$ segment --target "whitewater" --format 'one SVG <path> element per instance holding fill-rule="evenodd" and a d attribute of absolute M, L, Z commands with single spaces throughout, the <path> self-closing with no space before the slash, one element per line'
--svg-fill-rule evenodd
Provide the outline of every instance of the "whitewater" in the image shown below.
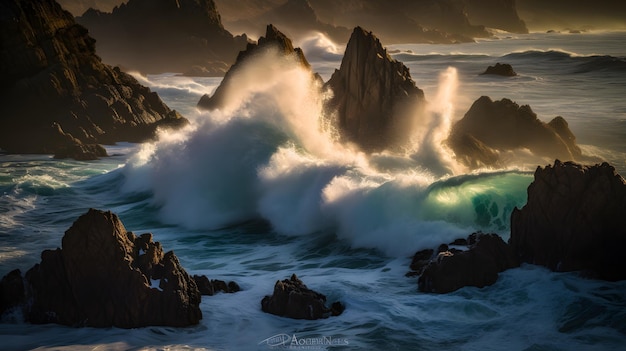
<path fill-rule="evenodd" d="M 554 161 L 519 158 L 508 169 L 487 169 L 470 172 L 456 163 L 450 151 L 441 146 L 452 123 L 460 118 L 481 95 L 529 104 L 544 122 L 563 115 L 586 154 L 611 162 L 622 174 L 626 173 L 626 84 L 626 33 L 608 33 L 516 35 L 458 45 L 405 44 L 387 47 L 394 58 L 407 64 L 418 87 L 424 89 L 428 105 L 427 118 L 418 120 L 405 150 L 368 155 L 339 142 L 330 117 L 323 116 L 322 101 L 310 74 L 288 60 L 269 53 L 239 73 L 244 84 L 230 94 L 225 108 L 215 112 L 199 111 L 194 107 L 202 94 L 214 91 L 221 79 L 179 76 L 175 73 L 136 78 L 155 91 L 171 107 L 192 120 L 190 126 L 179 132 L 162 133 L 158 142 L 139 145 L 122 144 L 106 147 L 111 157 L 91 162 L 56 160 L 40 155 L 0 155 L 0 275 L 19 267 L 23 272 L 39 261 L 40 251 L 59 247 L 64 230 L 90 207 L 114 211 L 134 233 L 152 232 L 165 249 L 174 251 L 189 274 L 204 274 L 213 279 L 235 280 L 243 291 L 202 298 L 202 323 L 190 328 L 149 327 L 128 330 L 115 328 L 101 329 L 25 324 L 17 313 L 6 317 L 0 324 L 3 350 L 41 349 L 230 350 L 272 350 L 269 339 L 280 334 L 301 339 L 329 338 L 343 341 L 339 344 L 315 346 L 320 349 L 600 350 L 622 349 L 626 333 L 626 283 L 585 280 L 574 274 L 554 273 L 529 264 L 503 273 L 495 285 L 481 289 L 467 287 L 446 295 L 418 293 L 416 279 L 405 277 L 413 252 L 465 237 L 474 231 L 495 232 L 508 240 L 511 209 L 523 206 L 534 168 Z M 342 316 L 316 321 L 296 321 L 262 313 L 259 301 L 271 293 L 276 280 L 288 278 L 294 272 L 310 287 L 347 305 Z M 299 43 L 313 68 L 326 81 L 339 65 L 344 48 L 318 35 Z M 512 79 L 478 75 L 495 62 L 511 63 L 519 75 Z"/>

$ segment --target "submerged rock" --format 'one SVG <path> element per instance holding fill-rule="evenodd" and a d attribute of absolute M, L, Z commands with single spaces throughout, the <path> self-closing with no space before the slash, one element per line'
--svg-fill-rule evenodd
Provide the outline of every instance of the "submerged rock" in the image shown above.
<path fill-rule="evenodd" d="M 326 318 L 330 316 L 337 316 L 341 314 L 345 308 L 340 302 L 333 303 L 330 308 L 326 307 L 326 296 L 309 289 L 306 286 L 294 273 L 290 279 L 286 279 L 282 281 L 277 281 L 275 285 L 273 295 L 264 297 L 261 302 L 262 310 L 265 312 L 284 317 L 296 319 L 306 319 L 310 320 Z"/>
<path fill-rule="evenodd" d="M 246 84 L 237 77 L 237 73 L 250 61 L 269 50 L 277 50 L 279 56 L 291 58 L 307 69 L 310 69 L 310 65 L 306 59 L 301 49 L 294 47 L 290 39 L 277 29 L 273 24 L 267 25 L 265 37 L 260 37 L 257 44 L 248 43 L 245 51 L 241 51 L 237 57 L 235 64 L 229 69 L 224 78 L 213 94 L 211 95 L 206 94 L 202 96 L 197 105 L 199 108 L 210 110 L 222 108 L 225 105 L 227 96 L 233 92 L 233 90 L 240 89 L 240 85 Z"/>
<path fill-rule="evenodd" d="M 204 275 L 194 275 L 193 278 L 197 285 L 201 295 L 206 295 L 211 296 L 219 292 L 228 293 L 233 293 L 237 292 L 241 290 L 238 284 L 232 281 L 227 283 L 221 280 L 211 280 Z"/>
<path fill-rule="evenodd" d="M 180 126 L 188 122 L 182 116 L 168 108 L 155 93 L 142 86 L 131 76 L 104 64 L 95 53 L 95 41 L 81 25 L 76 24 L 71 14 L 65 11 L 53 0 L 26 1 L 22 0 L 8 0 L 0 3 L 0 52 L 0 77 L 0 148 L 12 153 L 56 153 L 58 157 L 75 157 L 79 159 L 90 159 L 103 155 L 103 149 L 92 144 L 102 143 L 108 144 L 120 141 L 140 142 L 152 137 L 159 126 Z"/>
<path fill-rule="evenodd" d="M 409 69 L 403 64 L 391 58 L 376 36 L 360 27 L 355 27 L 347 46 L 339 70 L 335 70 L 326 86 L 332 90 L 333 95 L 326 105 L 327 114 L 336 113 L 339 130 L 344 139 L 356 144 L 365 151 L 378 151 L 404 145 L 412 129 L 412 124 L 425 105 L 424 92 L 415 85 L 410 75 Z"/>
<path fill-rule="evenodd" d="M 488 66 L 488 68 L 481 74 L 484 75 L 496 75 L 510 77 L 517 76 L 517 74 L 513 69 L 513 67 L 509 64 L 505 64 L 497 63 L 493 66 Z"/>
<path fill-rule="evenodd" d="M 566 121 L 560 116 L 547 123 L 540 121 L 537 116 L 528 105 L 520 105 L 506 98 L 498 101 L 492 101 L 488 96 L 484 96 L 475 101 L 464 117 L 453 125 L 447 142 L 455 154 L 458 160 L 473 168 L 496 165 L 501 161 L 498 155 L 501 151 L 528 149 L 535 155 L 539 157 L 558 158 L 569 160 L 575 160 L 582 157 L 581 150 L 576 143 L 575 137 L 569 128 Z"/>
<path fill-rule="evenodd" d="M 26 272 L 25 276 L 28 304 L 24 305 L 26 320 L 32 323 L 56 323 L 73 326 L 133 328 L 154 325 L 182 327 L 197 324 L 202 317 L 199 305 L 200 293 L 194 281 L 181 266 L 175 254 L 171 251 L 164 253 L 160 243 L 152 241 L 152 234 L 137 235 L 127 231 L 117 216 L 112 213 L 91 209 L 79 218 L 66 232 L 62 240 L 62 248 L 42 251 L 41 261 Z"/>
<path fill-rule="evenodd" d="M 534 175 L 534 180 L 528 188 L 528 203 L 521 209 L 514 209 L 511 218 L 511 231 L 510 244 L 522 261 L 545 266 L 554 271 L 584 271 L 591 276 L 608 280 L 626 280 L 626 256 L 622 253 L 626 243 L 626 181 L 616 172 L 615 168 L 607 163 L 588 166 L 556 160 L 553 166 L 538 167 Z"/>
<path fill-rule="evenodd" d="M 410 268 L 417 271 L 420 276 L 418 280 L 418 289 L 423 292 L 446 293 L 454 291 L 466 286 L 472 286 L 480 288 L 494 284 L 497 280 L 499 272 L 519 266 L 519 262 L 511 247 L 495 234 L 474 233 L 467 238 L 467 250 L 440 248 L 435 256 L 433 251 L 421 251 L 416 254 Z M 430 258 L 426 257 L 429 252 L 432 256 Z"/>

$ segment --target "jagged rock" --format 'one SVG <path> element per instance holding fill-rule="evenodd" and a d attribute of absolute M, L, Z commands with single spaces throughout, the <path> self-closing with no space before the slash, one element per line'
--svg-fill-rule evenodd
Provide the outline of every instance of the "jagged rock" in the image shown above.
<path fill-rule="evenodd" d="M 27 320 L 33 323 L 56 323 L 74 326 L 133 328 L 152 325 L 185 326 L 197 324 L 202 317 L 199 307 L 200 293 L 194 281 L 181 266 L 175 254 L 171 252 L 164 253 L 160 243 L 152 241 L 152 234 L 143 234 L 139 237 L 127 231 L 117 216 L 112 213 L 91 209 L 83 215 L 66 231 L 62 241 L 62 248 L 42 251 L 40 263 L 32 267 L 25 275 L 31 302 L 24 307 Z"/>
<path fill-rule="evenodd" d="M 19 269 L 15 269 L 4 276 L 0 282 L 0 316 L 6 311 L 21 304 L 25 298 L 25 288 L 21 272 Z"/>
<path fill-rule="evenodd" d="M 205 72 L 211 72 L 215 76 L 223 76 L 222 66 L 229 66 L 233 63 L 237 53 L 245 47 L 248 40 L 245 34 L 241 36 L 234 36 L 223 27 L 220 16 L 213 0 L 130 0 L 116 7 L 109 13 L 91 9 L 76 19 L 78 23 L 84 25 L 98 42 L 98 52 L 105 62 L 121 66 L 129 70 L 136 70 L 143 73 L 188 72 L 195 66 L 202 67 Z"/>
<path fill-rule="evenodd" d="M 339 70 L 335 71 L 325 86 L 333 91 L 333 96 L 326 104 L 327 113 L 336 113 L 340 132 L 345 139 L 356 144 L 365 151 L 378 151 L 403 145 L 412 129 L 412 123 L 425 104 L 424 93 L 415 84 L 410 75 L 409 69 L 403 64 L 391 58 L 376 36 L 360 27 L 356 27 L 353 32 L 349 41 Z"/>
<path fill-rule="evenodd" d="M 232 281 L 227 283 L 221 280 L 210 280 L 204 275 L 194 275 L 193 278 L 196 283 L 201 294 L 211 296 L 219 292 L 228 293 L 233 293 L 237 292 L 241 290 L 238 284 Z"/>
<path fill-rule="evenodd" d="M 615 168 L 607 163 L 588 166 L 556 160 L 553 166 L 538 167 L 534 175 L 534 180 L 528 188 L 528 202 L 521 210 L 516 208 L 511 215 L 511 232 L 510 243 L 522 261 L 545 266 L 554 271 L 584 271 L 588 274 L 606 280 L 626 280 L 626 256 L 622 253 L 626 243 L 626 181 L 616 172 Z"/>
<path fill-rule="evenodd" d="M 264 297 L 261 302 L 262 310 L 265 312 L 280 316 L 296 319 L 306 319 L 311 320 L 325 318 L 339 315 L 344 311 L 344 306 L 338 302 L 333 303 L 330 308 L 326 307 L 326 296 L 323 295 L 307 288 L 305 284 L 293 274 L 290 279 L 286 279 L 282 281 L 277 281 L 275 285 L 273 295 Z"/>
<path fill-rule="evenodd" d="M 258 55 L 265 53 L 271 49 L 278 50 L 278 54 L 285 57 L 292 57 L 300 64 L 307 69 L 311 69 L 309 64 L 300 48 L 294 48 L 290 39 L 277 29 L 273 24 L 267 26 L 265 36 L 260 38 L 256 44 L 250 43 L 247 45 L 246 50 L 239 53 L 235 63 L 229 70 L 220 84 L 212 95 L 206 94 L 202 96 L 197 105 L 201 109 L 211 110 L 220 108 L 224 106 L 227 97 L 233 90 L 241 88 L 238 86 L 243 83 L 239 82 L 236 76 L 241 67 Z"/>
<path fill-rule="evenodd" d="M 496 75 L 510 77 L 517 76 L 517 73 L 515 72 L 510 64 L 505 64 L 497 63 L 493 66 L 488 66 L 488 68 L 481 74 L 484 75 Z"/>
<path fill-rule="evenodd" d="M 122 141 L 139 142 L 152 137 L 159 126 L 179 126 L 186 123 L 186 119 L 168 108 L 155 93 L 140 85 L 133 77 L 102 63 L 95 53 L 95 42 L 88 34 L 85 28 L 75 23 L 71 13 L 64 11 L 54 0 L 8 0 L 0 3 L 0 74 L 3 78 L 0 84 L 0 148 L 12 153 L 55 153 L 83 158 L 102 156 L 103 149 L 86 145 Z"/>
<path fill-rule="evenodd" d="M 519 262 L 511 247 L 495 234 L 474 233 L 467 238 L 467 251 L 455 250 L 441 251 L 429 260 L 427 266 L 423 265 L 425 259 L 426 251 L 422 254 L 419 261 L 422 261 L 419 267 L 412 264 L 411 269 L 418 268 L 422 271 L 418 280 L 418 289 L 423 292 L 446 293 L 454 291 L 466 286 L 483 287 L 490 285 L 496 282 L 499 273 L 505 270 L 519 266 Z"/>
<path fill-rule="evenodd" d="M 499 151 L 508 151 L 526 148 L 539 157 L 560 158 L 568 160 L 576 160 L 582 156 L 581 149 L 577 146 L 574 135 L 569 129 L 566 121 L 560 116 L 547 124 L 539 120 L 528 104 L 521 106 L 506 98 L 498 101 L 492 101 L 488 96 L 484 96 L 475 101 L 464 117 L 453 125 L 447 142 L 454 152 L 458 160 L 473 168 L 497 165 L 500 161 L 498 155 Z"/>
<path fill-rule="evenodd" d="M 465 4 L 465 12 L 471 23 L 481 24 L 487 27 L 499 29 L 511 32 L 525 34 L 529 32 L 525 22 L 521 19 L 517 11 L 516 0 L 462 0 Z"/>

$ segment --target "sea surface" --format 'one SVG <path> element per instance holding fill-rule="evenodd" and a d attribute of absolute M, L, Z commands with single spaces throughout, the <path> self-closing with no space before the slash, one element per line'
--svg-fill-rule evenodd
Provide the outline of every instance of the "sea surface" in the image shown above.
<path fill-rule="evenodd" d="M 597 33 L 501 35 L 495 39 L 455 45 L 396 45 L 388 47 L 391 56 L 405 63 L 429 102 L 428 116 L 417 122 L 413 137 L 404 152 L 366 155 L 338 142 L 331 123 L 320 117 L 323 95 L 314 93 L 309 73 L 268 53 L 241 73 L 244 83 L 232 92 L 224 110 L 208 113 L 194 108 L 201 95 L 213 92 L 220 78 L 183 77 L 174 73 L 136 78 L 156 91 L 167 104 L 193 121 L 190 127 L 178 133 L 163 133 L 158 142 L 140 145 L 123 143 L 107 147 L 110 157 L 88 162 L 56 160 L 44 155 L 0 155 L 0 276 L 17 267 L 24 272 L 40 260 L 41 250 L 59 248 L 64 231 L 90 207 L 109 210 L 119 215 L 127 229 L 138 234 L 150 231 L 166 250 L 173 250 L 189 274 L 204 274 L 213 279 L 234 280 L 243 288 L 242 292 L 202 297 L 203 320 L 196 326 L 185 328 L 151 327 L 132 329 L 107 328 L 103 329 L 25 324 L 18 312 L 5 316 L 0 325 L 0 350 L 267 350 L 272 349 L 391 350 L 621 350 L 626 346 L 626 282 L 607 282 L 584 279 L 573 273 L 556 273 L 528 264 L 502 273 L 495 285 L 481 289 L 470 287 L 445 295 L 419 293 L 416 279 L 405 277 L 413 253 L 479 231 L 498 233 L 507 241 L 511 209 L 524 206 L 535 167 L 554 162 L 530 157 L 527 153 L 510 154 L 506 169 L 465 170 L 441 144 L 452 122 L 461 118 L 475 100 L 484 94 L 495 100 L 506 98 L 531 107 L 543 122 L 559 115 L 566 119 L 590 162 L 608 160 L 623 175 L 626 169 L 626 32 Z M 261 312 L 260 300 L 273 292 L 274 282 L 296 273 L 307 286 L 347 305 L 341 316 L 315 321 L 290 320 Z M 297 43 L 325 81 L 340 64 L 344 48 L 319 35 Z M 489 64 L 510 63 L 519 76 L 508 78 L 480 75 Z"/>

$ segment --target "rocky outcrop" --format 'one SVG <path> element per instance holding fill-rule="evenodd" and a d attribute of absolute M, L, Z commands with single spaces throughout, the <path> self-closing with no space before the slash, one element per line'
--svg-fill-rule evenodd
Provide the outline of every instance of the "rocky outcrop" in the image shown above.
<path fill-rule="evenodd" d="M 242 84 L 237 75 L 242 68 L 248 62 L 270 50 L 277 50 L 279 57 L 288 57 L 292 58 L 306 69 L 310 69 L 310 65 L 306 59 L 301 49 L 294 47 L 290 39 L 277 29 L 273 24 L 267 26 L 265 36 L 260 38 L 256 44 L 250 43 L 247 45 L 246 50 L 239 53 L 235 63 L 229 70 L 220 84 L 212 95 L 204 94 L 196 105 L 200 108 L 209 110 L 218 109 L 224 106 L 227 97 L 235 90 L 240 89 Z"/>
<path fill-rule="evenodd" d="M 136 235 L 127 231 L 117 216 L 112 213 L 91 209 L 79 218 L 66 232 L 62 240 L 62 248 L 42 251 L 41 261 L 25 273 L 26 298 L 29 302 L 23 306 L 26 319 L 32 323 L 56 323 L 73 326 L 133 328 L 152 325 L 173 326 L 179 327 L 197 324 L 202 317 L 199 307 L 200 293 L 194 281 L 181 266 L 175 254 L 171 251 L 164 253 L 160 243 L 153 242 L 151 234 Z M 10 281 L 19 282 L 14 276 Z M 3 292 L 6 285 L 3 280 Z"/>
<path fill-rule="evenodd" d="M 85 28 L 75 23 L 73 17 L 52 0 L 27 1 L 23 0 L 8 0 L 0 3 L 0 77 L 0 148 L 12 153 L 49 153 L 82 159 L 103 156 L 103 149 L 90 144 L 104 143 L 108 144 L 120 141 L 138 142 L 153 137 L 158 126 L 179 126 L 186 123 L 186 119 L 168 108 L 155 93 L 142 86 L 132 77 L 115 68 L 103 64 L 95 52 L 95 42 L 88 34 Z"/>
<path fill-rule="evenodd" d="M 512 150 L 527 149 L 538 157 L 559 158 L 569 160 L 576 160 L 582 156 L 581 150 L 577 145 L 574 135 L 569 129 L 566 121 L 560 116 L 546 124 L 538 119 L 536 115 L 528 105 L 520 106 L 507 98 L 497 101 L 492 101 L 487 95 L 476 100 L 464 117 L 453 125 L 447 142 L 454 152 L 458 160 L 473 168 L 497 165 L 501 160 L 497 156 L 499 152 Z"/>
<path fill-rule="evenodd" d="M 412 124 L 425 105 L 424 92 L 415 85 L 410 75 L 409 69 L 402 63 L 391 58 L 376 36 L 360 27 L 356 27 L 351 36 L 339 69 L 335 71 L 325 86 L 332 90 L 333 95 L 325 107 L 328 114 L 336 114 L 338 127 L 343 137 L 366 151 L 378 151 L 403 145 L 412 129 Z"/>
<path fill-rule="evenodd" d="M 514 71 L 513 67 L 509 64 L 503 63 L 505 64 L 497 63 L 493 66 L 488 66 L 488 68 L 481 74 L 484 75 L 497 75 L 501 76 L 510 77 L 517 76 L 517 73 Z"/>
<path fill-rule="evenodd" d="M 481 24 L 487 27 L 499 29 L 515 33 L 528 33 L 528 29 L 525 23 L 518 14 L 516 4 L 516 0 L 462 0 L 465 4 L 465 11 L 471 23 Z"/>
<path fill-rule="evenodd" d="M 235 37 L 223 27 L 220 16 L 213 0 L 130 0 L 107 13 L 91 9 L 76 19 L 78 22 L 88 28 L 91 34 L 98 41 L 98 53 L 105 62 L 121 66 L 129 70 L 136 70 L 143 73 L 184 72 L 206 72 L 206 75 L 223 76 L 225 72 L 222 67 L 232 65 L 238 52 L 246 47 L 247 39 L 245 35 Z M 191 69 L 195 66 L 200 68 Z"/>
<path fill-rule="evenodd" d="M 326 318 L 339 315 L 343 312 L 344 306 L 338 302 L 333 303 L 330 308 L 326 307 L 326 296 L 323 295 L 307 288 L 305 284 L 293 274 L 290 279 L 286 279 L 282 281 L 277 281 L 275 285 L 273 295 L 264 297 L 261 303 L 262 309 L 264 312 L 284 317 L 296 319 L 305 319 L 312 320 Z"/>
<path fill-rule="evenodd" d="M 204 275 L 194 275 L 193 278 L 201 294 L 211 296 L 219 292 L 228 293 L 233 293 L 237 292 L 241 290 L 239 286 L 236 282 L 232 281 L 227 283 L 221 280 L 210 279 Z"/>
<path fill-rule="evenodd" d="M 462 244 L 466 244 L 466 249 L 460 250 L 443 245 L 439 247 L 436 255 L 434 250 L 424 250 L 417 253 L 412 260 L 411 269 L 415 272 L 407 275 L 419 275 L 418 288 L 421 292 L 448 293 L 466 286 L 472 286 L 480 288 L 494 284 L 497 280 L 499 272 L 519 266 L 519 262 L 511 247 L 495 234 L 474 233 Z"/>
<path fill-rule="evenodd" d="M 564 163 L 557 160 L 552 166 L 538 167 L 534 175 L 534 180 L 528 188 L 528 202 L 521 210 L 516 208 L 511 215 L 511 236 L 509 242 L 522 261 L 545 266 L 554 271 L 583 271 L 587 274 L 598 278 L 610 280 L 626 280 L 626 256 L 622 253 L 626 243 L 626 182 L 611 165 L 605 163 L 587 166 L 569 162 Z"/>
<path fill-rule="evenodd" d="M 0 317 L 5 311 L 18 306 L 24 302 L 25 296 L 25 289 L 22 275 L 20 269 L 15 269 L 4 276 L 0 282 Z"/>

